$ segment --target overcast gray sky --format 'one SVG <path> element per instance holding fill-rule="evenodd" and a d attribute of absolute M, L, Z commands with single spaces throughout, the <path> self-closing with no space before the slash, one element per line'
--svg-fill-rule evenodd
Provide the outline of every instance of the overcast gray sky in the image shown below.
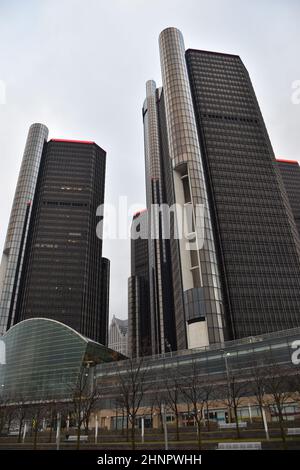
<path fill-rule="evenodd" d="M 145 205 L 143 137 L 141 108 L 145 93 L 145 82 L 151 78 L 161 85 L 158 43 L 158 36 L 161 30 L 169 26 L 179 27 L 184 35 L 186 48 L 197 48 L 239 54 L 247 67 L 254 85 L 276 155 L 300 160 L 300 105 L 293 104 L 291 100 L 293 82 L 300 79 L 299 51 L 300 39 L 300 0 L 294 0 L 143 0 L 0 0 L 0 79 L 6 83 L 6 104 L 0 104 L 0 247 L 2 251 L 12 201 L 28 128 L 32 122 L 42 122 L 50 129 L 49 137 L 94 140 L 107 151 L 106 202 L 117 203 L 118 195 L 127 195 L 130 204 Z M 103 254 L 111 259 L 111 286 L 110 313 L 123 318 L 127 317 L 127 282 L 130 266 L 129 241 L 105 241 Z"/>

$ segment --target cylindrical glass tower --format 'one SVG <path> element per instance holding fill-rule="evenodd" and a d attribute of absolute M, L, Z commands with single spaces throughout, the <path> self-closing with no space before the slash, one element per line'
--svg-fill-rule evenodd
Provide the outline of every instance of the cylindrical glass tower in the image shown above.
<path fill-rule="evenodd" d="M 44 144 L 48 136 L 48 130 L 46 126 L 40 123 L 36 123 L 30 126 L 16 189 L 2 258 L 0 272 L 0 335 L 3 335 L 14 323 L 16 302 L 26 242 L 31 211 L 31 204 L 34 197 L 37 180 Z"/>
<path fill-rule="evenodd" d="M 165 100 L 167 128 L 170 157 L 172 161 L 175 195 L 176 201 L 188 215 L 192 214 L 188 223 L 188 234 L 180 239 L 180 250 L 182 277 L 187 328 L 188 347 L 199 347 L 224 341 L 224 317 L 220 278 L 217 262 L 214 238 L 202 159 L 186 63 L 184 42 L 181 32 L 175 28 L 166 28 L 159 37 L 163 87 Z"/>
<path fill-rule="evenodd" d="M 149 254 L 149 270 L 151 325 L 152 353 L 165 352 L 164 311 L 162 288 L 162 279 L 161 264 L 165 249 L 163 240 L 159 238 L 160 222 L 158 208 L 162 203 L 161 161 L 159 138 L 159 128 L 157 110 L 156 85 L 152 79 L 146 82 L 146 98 L 143 111 L 144 117 L 144 126 L 145 146 L 146 180 L 147 202 L 149 231 L 148 232 Z"/>

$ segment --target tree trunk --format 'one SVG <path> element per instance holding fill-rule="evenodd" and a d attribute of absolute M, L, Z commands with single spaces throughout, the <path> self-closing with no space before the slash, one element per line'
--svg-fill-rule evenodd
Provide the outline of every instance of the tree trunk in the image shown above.
<path fill-rule="evenodd" d="M 282 438 L 283 445 L 283 449 L 286 450 L 288 446 L 287 447 L 286 434 L 285 436 L 284 421 L 281 406 L 277 404 L 279 422 L 281 438 Z"/>
<path fill-rule="evenodd" d="M 3 416 L 0 415 L 0 432 L 1 434 L 4 428 L 4 425 L 5 421 Z"/>
<path fill-rule="evenodd" d="M 228 415 L 229 423 L 232 423 L 232 409 L 231 405 L 229 406 L 228 407 Z"/>
<path fill-rule="evenodd" d="M 122 413 L 122 435 L 124 435 L 124 410 Z"/>
<path fill-rule="evenodd" d="M 118 411 L 116 408 L 115 426 L 115 429 L 117 432 L 118 428 Z"/>
<path fill-rule="evenodd" d="M 179 429 L 179 418 L 178 413 L 177 411 L 175 416 L 176 422 L 176 440 L 178 441 L 180 440 Z"/>
<path fill-rule="evenodd" d="M 135 420 L 136 419 L 132 418 L 131 425 L 131 436 L 132 446 L 132 450 L 135 450 Z"/>
<path fill-rule="evenodd" d="M 129 416 L 127 413 L 126 424 L 126 439 L 128 443 L 129 440 L 129 420 L 128 416 Z"/>
<path fill-rule="evenodd" d="M 240 435 L 240 431 L 238 419 L 237 407 L 238 406 L 234 405 L 234 411 L 236 426 L 237 437 L 239 440 L 241 436 Z"/>
<path fill-rule="evenodd" d="M 198 444 L 198 448 L 200 451 L 202 447 L 201 434 L 201 422 L 198 418 L 197 423 L 197 429 L 198 433 L 197 431 Z"/>
<path fill-rule="evenodd" d="M 9 414 L 8 423 L 7 431 L 9 435 L 12 419 L 12 414 Z"/>
<path fill-rule="evenodd" d="M 89 421 L 87 420 L 85 420 L 84 427 L 86 433 L 88 436 L 89 430 Z"/>
<path fill-rule="evenodd" d="M 164 426 L 163 419 L 161 411 L 160 411 L 159 415 L 160 419 L 161 429 L 161 433 L 164 433 Z"/>
<path fill-rule="evenodd" d="M 79 420 L 77 428 L 77 445 L 76 447 L 78 451 L 80 447 L 80 442 L 81 428 L 81 424 Z"/>
<path fill-rule="evenodd" d="M 49 439 L 49 443 L 53 442 L 52 441 L 53 427 L 54 424 L 53 421 L 54 421 L 53 417 L 53 413 L 51 413 L 50 429 Z"/>
<path fill-rule="evenodd" d="M 24 419 L 22 415 L 20 418 L 19 425 L 18 439 L 18 443 L 22 442 L 21 441 L 22 426 L 23 424 Z"/>
<path fill-rule="evenodd" d="M 34 450 L 38 449 L 37 448 L 37 443 L 38 427 L 38 422 L 37 419 L 35 423 L 34 434 Z"/>
<path fill-rule="evenodd" d="M 211 430 L 210 429 L 209 413 L 209 406 L 207 401 L 206 405 L 206 409 L 207 419 L 206 418 L 207 426 L 207 431 Z"/>
<path fill-rule="evenodd" d="M 259 403 L 259 407 L 261 416 L 262 424 L 263 428 L 265 428 L 264 420 L 263 415 L 263 407 L 262 403 Z"/>

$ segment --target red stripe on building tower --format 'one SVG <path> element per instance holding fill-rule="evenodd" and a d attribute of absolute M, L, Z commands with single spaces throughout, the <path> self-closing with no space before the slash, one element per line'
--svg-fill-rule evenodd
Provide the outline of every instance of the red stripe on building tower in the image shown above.
<path fill-rule="evenodd" d="M 140 210 L 134 213 L 133 216 L 134 218 L 138 216 L 142 213 L 146 212 L 147 210 L 148 209 L 144 209 Z"/>
<path fill-rule="evenodd" d="M 52 139 L 49 141 L 58 142 L 74 143 L 85 144 L 93 144 L 96 142 L 92 141 L 75 140 L 65 139 Z"/>
<path fill-rule="evenodd" d="M 276 161 L 278 162 L 292 164 L 298 164 L 299 166 L 299 162 L 296 160 L 291 160 L 287 159 L 277 158 Z"/>

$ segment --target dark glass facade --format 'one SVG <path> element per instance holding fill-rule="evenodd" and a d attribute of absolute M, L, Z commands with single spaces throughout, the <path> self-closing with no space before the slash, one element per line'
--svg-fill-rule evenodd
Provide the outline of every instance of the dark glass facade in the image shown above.
<path fill-rule="evenodd" d="M 109 265 L 108 261 L 102 258 L 102 241 L 96 235 L 96 208 L 104 202 L 106 152 L 93 142 L 58 140 L 53 139 L 44 145 L 33 204 L 28 236 L 20 285 L 15 323 L 34 317 L 50 318 L 66 324 L 85 336 L 103 344 L 107 344 Z"/>
<path fill-rule="evenodd" d="M 179 242 L 174 236 L 178 223 L 171 220 L 171 237 L 169 241 L 159 240 L 158 251 L 152 240 L 149 244 L 150 290 L 153 352 L 165 352 L 160 338 L 167 330 L 173 339 L 172 348 L 178 349 L 204 347 L 216 343 L 283 330 L 300 326 L 300 242 L 298 230 L 300 209 L 299 188 L 299 166 L 277 163 L 249 75 L 239 56 L 191 49 L 186 51 L 181 33 L 175 28 L 166 28 L 159 37 L 163 89 L 156 89 L 154 81 L 146 82 L 147 95 L 143 108 L 147 202 L 148 213 L 152 216 L 150 228 L 153 224 L 152 205 L 159 203 L 175 204 L 185 211 L 188 207 L 192 213 L 188 234 L 179 235 Z M 156 312 L 162 311 L 163 315 L 153 316 L 152 306 L 156 299 L 152 292 L 151 279 L 152 271 L 160 302 L 164 297 L 163 286 L 167 286 L 171 314 L 167 316 L 158 303 Z M 169 269 L 169 283 L 162 280 L 162 265 L 156 262 L 163 254 Z M 153 335 L 153 318 L 159 323 L 160 335 Z M 163 231 L 163 223 L 159 217 L 155 224 Z M 196 217 L 199 206 L 202 210 L 201 218 Z M 164 324 L 169 317 L 168 328 Z"/>
<path fill-rule="evenodd" d="M 4 334 L 15 322 L 16 308 L 23 262 L 30 218 L 32 209 L 32 201 L 34 197 L 42 154 L 48 135 L 48 131 L 47 127 L 39 123 L 35 123 L 30 126 L 27 138 L 14 198 L 0 267 L 0 335 Z"/>
<path fill-rule="evenodd" d="M 175 212 L 170 212 L 169 224 L 170 234 L 170 239 L 164 240 L 165 246 L 164 279 L 166 302 L 168 307 L 167 309 L 166 332 L 167 344 L 170 344 L 173 350 L 184 349 L 187 347 L 186 327 L 186 321 L 184 303 L 184 298 L 182 290 L 182 279 L 180 267 L 180 260 L 179 243 L 175 236 L 176 229 Z M 164 94 L 163 89 L 157 89 L 157 103 L 159 130 L 162 175 L 163 201 L 171 208 L 176 202 L 172 172 L 172 166 L 169 152 L 165 111 Z"/>
<path fill-rule="evenodd" d="M 180 265 L 185 314 L 185 328 L 188 348 L 203 347 L 213 343 L 224 342 L 226 330 L 224 304 L 221 288 L 221 280 L 217 258 L 216 242 L 212 225 L 212 218 L 202 157 L 185 56 L 185 49 L 182 34 L 175 28 L 168 28 L 160 34 L 159 40 L 164 100 L 169 153 L 176 206 L 177 231 L 179 236 Z M 179 277 L 173 272 L 174 279 Z M 184 220 L 183 229 L 180 220 Z M 172 270 L 177 269 L 172 265 Z"/>
<path fill-rule="evenodd" d="M 101 339 L 101 343 L 108 346 L 108 332 L 109 324 L 108 326 L 109 318 L 109 307 L 110 285 L 110 260 L 102 256 L 101 261 L 101 275 L 100 280 L 101 284 L 100 297 L 100 314 L 98 323 L 95 320 L 95 329 L 97 332 L 97 336 Z M 106 332 L 106 336 L 104 338 L 104 332 Z"/>
<path fill-rule="evenodd" d="M 148 217 L 148 246 L 149 268 L 149 287 L 151 318 L 151 335 L 152 353 L 156 354 L 166 351 L 175 350 L 179 347 L 186 347 L 183 301 L 181 279 L 179 279 L 179 289 L 173 289 L 178 286 L 173 278 L 172 264 L 178 262 L 178 240 L 165 235 L 168 230 L 174 234 L 174 213 L 170 212 L 170 219 L 165 217 L 162 205 L 171 206 L 174 199 L 173 182 L 170 177 L 171 164 L 168 147 L 163 94 L 161 89 L 157 89 L 155 82 L 149 81 L 146 85 L 146 91 L 147 95 L 143 107 L 144 136 L 145 144 L 145 170 Z"/>
<path fill-rule="evenodd" d="M 247 70 L 238 56 L 189 49 L 186 53 L 186 58 L 206 177 L 210 204 L 212 211 L 215 236 L 217 241 L 219 262 L 222 274 L 222 283 L 227 314 L 233 339 L 300 326 L 300 281 L 299 238 L 295 230 L 295 224 L 282 182 L 275 167 L 273 151 Z"/>
<path fill-rule="evenodd" d="M 300 235 L 300 167 L 298 161 L 291 160 L 277 159 L 276 161 L 277 167 L 278 167 L 286 190 L 293 214 L 299 235 Z"/>
<path fill-rule="evenodd" d="M 121 354 L 108 348 L 85 337 L 68 326 L 54 320 L 39 318 L 34 318 L 19 323 L 11 328 L 2 338 L 4 342 L 6 351 L 6 364 L 0 365 L 0 399 L 9 400 L 13 402 L 27 402 L 41 400 L 49 400 L 70 399 L 76 389 L 78 381 L 82 373 L 89 376 L 86 384 L 93 385 L 96 364 L 104 362 L 118 361 L 125 358 Z"/>
<path fill-rule="evenodd" d="M 151 354 L 151 331 L 150 308 L 149 271 L 148 239 L 143 234 L 147 231 L 148 223 L 148 218 L 147 211 L 136 213 L 133 218 L 132 225 L 131 252 L 131 275 L 128 281 L 128 355 L 131 357 L 137 357 Z M 132 234 L 143 235 L 139 237 Z"/>

